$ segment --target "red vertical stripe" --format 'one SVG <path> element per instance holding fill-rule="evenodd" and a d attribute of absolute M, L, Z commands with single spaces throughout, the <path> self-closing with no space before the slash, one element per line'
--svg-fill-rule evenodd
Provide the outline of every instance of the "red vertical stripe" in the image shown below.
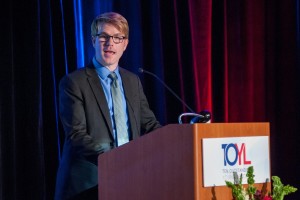
<path fill-rule="evenodd" d="M 195 89 L 196 107 L 198 111 L 206 109 L 212 111 L 212 86 L 211 79 L 212 75 L 211 64 L 211 49 L 212 27 L 211 25 L 212 21 L 212 0 L 203 1 L 199 0 L 189 0 L 190 25 L 191 33 L 192 49 L 193 63 L 193 67 L 195 83 Z"/>
<path fill-rule="evenodd" d="M 228 76 L 228 40 L 227 19 L 227 0 L 224 0 L 224 89 L 224 121 L 227 122 L 228 122 L 229 118 L 228 113 Z"/>

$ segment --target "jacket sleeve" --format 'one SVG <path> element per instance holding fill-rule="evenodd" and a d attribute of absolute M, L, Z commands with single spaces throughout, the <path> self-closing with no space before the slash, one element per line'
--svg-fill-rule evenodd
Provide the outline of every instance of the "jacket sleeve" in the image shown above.
<path fill-rule="evenodd" d="M 156 129 L 161 127 L 160 123 L 157 120 L 153 112 L 150 108 L 148 102 L 148 101 L 144 93 L 142 85 L 139 79 L 138 80 L 138 87 L 140 103 L 140 119 L 141 127 L 144 132 L 144 133 L 148 133 Z"/>

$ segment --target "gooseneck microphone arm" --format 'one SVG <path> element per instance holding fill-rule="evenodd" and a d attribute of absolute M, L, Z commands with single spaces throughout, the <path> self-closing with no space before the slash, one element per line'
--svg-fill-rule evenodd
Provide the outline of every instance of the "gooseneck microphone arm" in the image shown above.
<path fill-rule="evenodd" d="M 161 80 L 157 75 L 153 73 L 143 69 L 144 68 L 139 68 L 139 72 L 141 73 L 145 73 L 150 75 L 156 78 L 160 83 L 164 85 L 164 87 L 168 89 L 168 91 L 172 93 L 184 106 L 186 106 L 190 112 L 194 113 L 196 112 L 192 110 L 194 109 L 192 109 L 177 95 L 169 86 L 164 83 L 165 82 Z"/>

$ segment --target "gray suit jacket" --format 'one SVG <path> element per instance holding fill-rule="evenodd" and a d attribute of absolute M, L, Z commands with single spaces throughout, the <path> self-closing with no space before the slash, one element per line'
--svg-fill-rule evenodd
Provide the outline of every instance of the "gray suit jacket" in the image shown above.
<path fill-rule="evenodd" d="M 98 155 L 115 147 L 115 143 L 112 128 L 112 124 L 106 99 L 101 85 L 100 80 L 92 63 L 87 66 L 67 75 L 61 80 L 59 88 L 59 107 L 61 120 L 65 131 L 65 138 L 62 157 L 58 171 L 57 178 L 55 199 L 58 200 L 68 199 L 78 193 L 97 185 L 97 159 Z M 126 98 L 131 135 L 131 140 L 138 137 L 143 133 L 147 133 L 161 126 L 150 109 L 139 79 L 136 75 L 120 67 L 120 73 Z"/>

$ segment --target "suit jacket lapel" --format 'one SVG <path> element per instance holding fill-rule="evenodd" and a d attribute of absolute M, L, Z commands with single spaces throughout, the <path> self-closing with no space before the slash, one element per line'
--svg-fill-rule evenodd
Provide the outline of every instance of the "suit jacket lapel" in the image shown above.
<path fill-rule="evenodd" d="M 95 96 L 97 102 L 101 111 L 102 112 L 105 119 L 109 128 L 111 135 L 113 135 L 112 124 L 109 111 L 109 107 L 108 109 L 106 98 L 104 93 L 98 76 L 96 72 L 93 68 L 93 65 L 91 64 L 86 67 L 86 72 L 88 76 L 88 81 Z"/>
<path fill-rule="evenodd" d="M 131 82 L 131 81 L 128 76 L 129 75 L 126 75 L 127 72 L 121 68 L 119 68 L 120 70 L 120 74 L 122 78 L 124 92 L 127 103 L 128 116 L 129 118 L 130 126 L 133 139 L 137 137 L 139 135 L 139 131 L 140 132 L 138 123 L 136 119 L 135 113 L 138 111 L 136 111 L 135 98 L 136 100 L 135 94 L 131 91 L 135 91 L 136 90 L 131 87 L 134 87 Z"/>

